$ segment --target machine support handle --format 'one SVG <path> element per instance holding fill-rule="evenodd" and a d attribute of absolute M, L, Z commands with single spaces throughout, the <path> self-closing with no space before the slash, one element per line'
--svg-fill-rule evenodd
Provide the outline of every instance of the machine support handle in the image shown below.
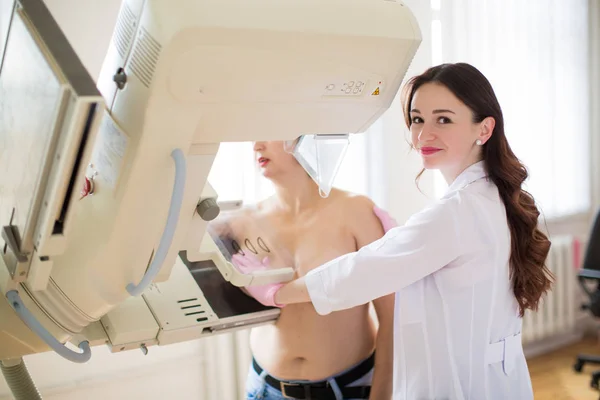
<path fill-rule="evenodd" d="M 169 250 L 176 230 L 184 195 L 186 176 L 186 163 L 184 154 L 181 149 L 174 149 L 171 155 L 175 162 L 176 172 L 171 201 L 166 224 L 156 254 L 141 281 L 136 285 L 132 283 L 128 284 L 126 288 L 131 296 L 137 296 L 143 293 L 152 282 L 159 272 Z"/>
<path fill-rule="evenodd" d="M 24 323 L 36 334 L 51 348 L 62 357 L 70 361 L 78 363 L 86 363 L 91 357 L 91 351 L 88 340 L 80 342 L 78 347 L 83 351 L 80 353 L 73 351 L 62 344 L 47 331 L 30 311 L 25 306 L 16 290 L 12 290 L 7 292 L 6 296 L 11 306 L 19 316 Z"/>

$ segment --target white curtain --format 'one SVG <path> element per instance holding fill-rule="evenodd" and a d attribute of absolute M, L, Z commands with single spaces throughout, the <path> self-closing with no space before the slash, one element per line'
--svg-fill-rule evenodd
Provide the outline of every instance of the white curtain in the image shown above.
<path fill-rule="evenodd" d="M 492 83 L 503 109 L 507 137 L 514 152 L 526 165 L 530 173 L 527 188 L 537 200 L 546 218 L 570 215 L 588 211 L 591 205 L 590 177 L 589 120 L 590 83 L 588 61 L 588 0 L 431 0 L 433 14 L 432 29 L 432 64 L 447 62 L 469 62 L 485 74 Z"/>

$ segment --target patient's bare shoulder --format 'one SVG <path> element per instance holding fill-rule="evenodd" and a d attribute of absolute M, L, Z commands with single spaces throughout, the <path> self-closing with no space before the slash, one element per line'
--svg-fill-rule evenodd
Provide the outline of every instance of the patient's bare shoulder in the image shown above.
<path fill-rule="evenodd" d="M 379 220 L 373 211 L 375 204 L 369 197 L 348 192 L 341 191 L 339 202 L 339 208 L 345 217 L 344 220 L 349 230 L 355 238 L 358 248 L 366 245 L 382 237 L 384 233 L 383 228 Z"/>
<path fill-rule="evenodd" d="M 332 197 L 335 196 L 336 207 L 340 207 L 340 211 L 357 215 L 364 218 L 368 218 L 371 213 L 373 218 L 377 218 L 373 213 L 373 208 L 375 204 L 370 198 L 364 195 L 356 194 L 348 191 L 344 191 L 337 189 L 339 190 L 332 191 Z"/>

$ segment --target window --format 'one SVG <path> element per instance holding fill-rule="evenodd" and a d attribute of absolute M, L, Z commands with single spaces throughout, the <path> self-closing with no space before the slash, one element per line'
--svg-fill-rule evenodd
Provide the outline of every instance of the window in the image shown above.
<path fill-rule="evenodd" d="M 219 201 L 242 200 L 246 203 L 254 203 L 269 196 L 273 193 L 273 187 L 267 179 L 262 178 L 255 162 L 252 142 L 238 142 L 230 143 L 226 142 L 221 144 L 209 175 L 208 180 L 218 194 Z"/>
<path fill-rule="evenodd" d="M 514 152 L 528 168 L 530 175 L 525 187 L 534 195 L 546 219 L 550 218 L 587 212 L 591 206 L 589 138 L 590 134 L 588 43 L 588 0 L 573 0 L 568 2 L 540 0 L 533 1 L 501 0 L 431 0 L 433 16 L 432 25 L 432 56 L 434 64 L 442 62 L 468 62 L 480 69 L 491 81 L 503 109 L 506 134 Z M 443 187 L 438 174 L 438 190 Z"/>

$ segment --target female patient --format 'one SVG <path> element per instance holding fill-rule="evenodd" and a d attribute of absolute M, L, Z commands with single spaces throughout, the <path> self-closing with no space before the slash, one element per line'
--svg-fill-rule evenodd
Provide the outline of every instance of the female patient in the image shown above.
<path fill-rule="evenodd" d="M 251 333 L 250 346 L 254 358 L 247 380 L 247 395 L 249 399 L 311 398 L 316 399 L 389 399 L 391 395 L 393 308 L 393 295 L 373 301 L 378 321 L 373 321 L 368 304 L 324 316 L 318 315 L 311 303 L 290 305 L 282 309 L 276 324 L 254 328 Z M 333 189 L 328 198 L 321 198 L 316 184 L 292 155 L 285 151 L 283 142 L 256 142 L 254 148 L 258 165 L 263 175 L 274 184 L 275 194 L 252 208 L 246 208 L 233 214 L 226 222 L 231 231 L 227 234 L 235 239 L 237 254 L 232 261 L 242 270 L 246 263 L 260 260 L 272 266 L 294 266 L 296 277 L 301 277 L 313 268 L 346 253 L 352 252 L 384 235 L 382 225 L 373 212 L 373 204 L 368 198 Z"/>

